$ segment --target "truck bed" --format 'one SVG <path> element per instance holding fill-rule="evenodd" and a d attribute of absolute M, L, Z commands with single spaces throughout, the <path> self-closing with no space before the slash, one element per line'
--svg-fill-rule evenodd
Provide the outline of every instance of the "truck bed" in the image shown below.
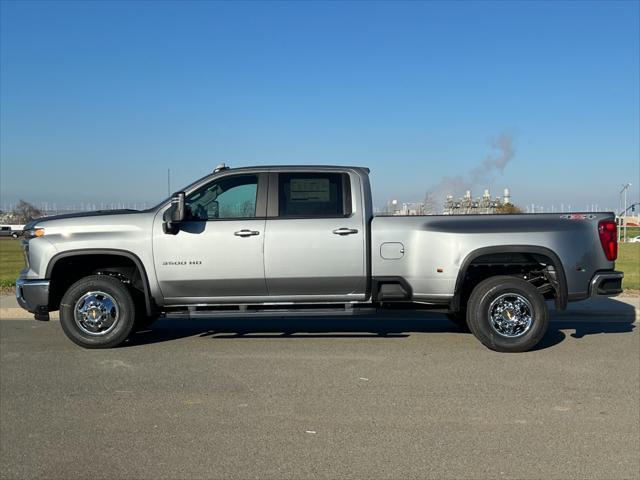
<path fill-rule="evenodd" d="M 598 235 L 598 223 L 602 220 L 614 220 L 614 213 L 577 213 L 566 214 L 467 215 L 415 216 L 375 216 L 371 222 L 371 272 L 373 277 L 402 277 L 411 288 L 413 300 L 437 303 L 445 303 L 451 300 L 464 269 L 474 261 L 500 261 L 500 257 L 490 256 L 493 252 L 528 253 L 549 259 L 565 278 L 568 300 L 585 299 L 589 294 L 590 281 L 597 271 L 613 269 L 614 263 L 605 257 Z"/>

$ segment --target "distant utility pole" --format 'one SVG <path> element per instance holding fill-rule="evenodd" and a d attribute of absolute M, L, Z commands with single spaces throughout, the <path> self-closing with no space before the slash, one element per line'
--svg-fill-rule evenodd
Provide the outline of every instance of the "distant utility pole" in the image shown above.
<path fill-rule="evenodd" d="M 170 175 L 170 169 L 168 169 L 167 172 L 167 180 L 168 196 L 172 195 L 171 194 L 171 190 Z"/>
<path fill-rule="evenodd" d="M 624 207 L 619 214 L 620 221 L 623 222 L 624 234 L 625 243 L 627 239 L 627 225 L 625 219 L 626 212 L 627 208 L 627 192 L 628 188 L 633 184 L 628 183 L 623 185 L 622 189 L 620 193 L 621 198 L 624 194 Z M 620 242 L 620 238 L 621 228 L 618 228 L 618 242 Z M 623 202 L 618 202 L 621 203 Z"/>

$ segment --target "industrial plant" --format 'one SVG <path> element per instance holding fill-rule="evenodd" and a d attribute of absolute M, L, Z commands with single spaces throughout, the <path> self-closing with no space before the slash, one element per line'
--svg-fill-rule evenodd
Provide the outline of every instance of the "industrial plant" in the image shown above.
<path fill-rule="evenodd" d="M 473 198 L 471 190 L 467 190 L 463 197 L 455 198 L 450 194 L 448 194 L 442 208 L 438 208 L 432 195 L 428 194 L 423 202 L 399 202 L 396 200 L 392 200 L 387 203 L 385 215 L 433 215 L 437 214 L 452 215 L 477 214 L 488 214 L 505 213 L 509 208 L 509 213 L 517 209 L 511 203 L 511 197 L 509 188 L 505 188 L 502 196 L 497 196 L 492 198 L 489 189 L 485 189 L 483 195 L 479 197 Z"/>
<path fill-rule="evenodd" d="M 443 211 L 443 215 L 479 214 L 492 214 L 501 213 L 506 205 L 511 205 L 510 191 L 506 187 L 503 192 L 503 196 L 497 196 L 492 199 L 489 189 L 485 189 L 482 196 L 473 199 L 471 190 L 467 190 L 464 196 L 456 199 L 451 195 L 447 195 Z"/>

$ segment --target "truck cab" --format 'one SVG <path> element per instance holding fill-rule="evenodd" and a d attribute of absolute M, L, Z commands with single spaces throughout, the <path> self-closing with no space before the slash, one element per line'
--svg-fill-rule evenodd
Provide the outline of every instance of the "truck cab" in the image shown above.
<path fill-rule="evenodd" d="M 184 217 L 172 222 L 168 215 L 175 211 L 175 203 L 159 208 L 153 225 L 154 265 L 162 298 L 169 305 L 201 303 L 309 302 L 340 302 L 363 301 L 367 299 L 367 229 L 372 215 L 370 203 L 362 200 L 369 197 L 368 177 L 363 169 L 338 167 L 274 167 L 267 169 L 230 169 L 189 189 L 184 195 Z"/>

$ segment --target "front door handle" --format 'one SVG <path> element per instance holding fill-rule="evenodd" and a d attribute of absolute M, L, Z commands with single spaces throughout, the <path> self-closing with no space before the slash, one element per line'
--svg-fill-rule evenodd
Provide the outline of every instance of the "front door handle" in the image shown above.
<path fill-rule="evenodd" d="M 246 229 L 241 229 L 243 230 L 236 231 L 234 234 L 235 236 L 244 237 L 259 235 L 260 232 Z"/>
<path fill-rule="evenodd" d="M 340 228 L 333 230 L 333 234 L 340 235 L 347 235 L 359 233 L 357 229 L 347 228 L 342 227 L 344 228 Z"/>

